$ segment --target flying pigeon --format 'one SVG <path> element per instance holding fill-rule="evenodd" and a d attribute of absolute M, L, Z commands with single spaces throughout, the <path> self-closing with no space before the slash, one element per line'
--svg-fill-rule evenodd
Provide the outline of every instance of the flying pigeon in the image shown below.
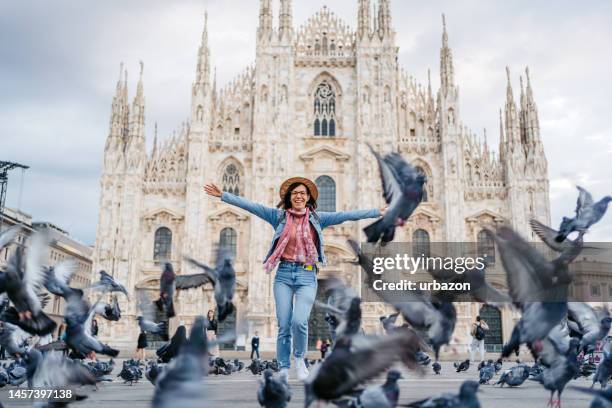
<path fill-rule="evenodd" d="M 154 334 L 163 334 L 165 331 L 165 323 L 163 322 L 156 323 L 154 320 L 155 318 L 155 311 L 152 302 L 148 299 L 147 295 L 141 292 L 139 298 L 138 307 L 141 313 L 137 318 L 138 324 L 142 332 L 146 332 Z"/>
<path fill-rule="evenodd" d="M 563 217 L 562 221 L 559 228 L 559 233 L 555 240 L 559 243 L 563 242 L 571 232 L 578 231 L 582 235 L 594 224 L 601 220 L 606 212 L 609 202 L 612 201 L 612 196 L 606 196 L 599 201 L 595 203 L 590 193 L 582 187 L 578 186 L 579 194 L 575 211 L 576 214 L 574 218 Z"/>
<path fill-rule="evenodd" d="M 612 323 L 612 319 L 607 308 L 600 310 L 596 310 L 588 304 L 581 302 L 568 302 L 568 319 L 576 323 L 576 328 L 581 338 L 580 343 L 581 350 L 586 353 L 593 351 L 596 342 L 603 340 L 609 333 Z"/>
<path fill-rule="evenodd" d="M 161 346 L 156 352 L 156 354 L 161 362 L 166 363 L 170 362 L 170 360 L 177 356 L 182 346 L 187 343 L 187 339 L 186 330 L 185 326 L 181 325 L 177 329 L 172 337 L 169 342 Z"/>
<path fill-rule="evenodd" d="M 99 271 L 100 276 L 100 280 L 92 284 L 90 288 L 95 291 L 110 292 L 119 292 L 124 293 L 129 300 L 128 292 L 124 285 L 117 281 L 109 274 L 105 270 Z"/>
<path fill-rule="evenodd" d="M 9 355 L 24 355 L 26 352 L 26 348 L 27 340 L 32 336 L 17 326 L 7 322 L 0 321 L 0 343 Z"/>
<path fill-rule="evenodd" d="M 59 263 L 51 267 L 45 268 L 45 273 L 44 286 L 52 294 L 66 298 L 75 293 L 82 295 L 83 293 L 81 289 L 73 288 L 69 287 L 69 283 L 76 270 L 76 263 L 70 259 Z"/>
<path fill-rule="evenodd" d="M 234 310 L 235 308 L 232 302 L 236 287 L 236 275 L 232 265 L 231 256 L 229 249 L 221 247 L 217 255 L 216 266 L 214 269 L 191 258 L 187 258 L 187 261 L 203 270 L 204 272 L 213 283 L 214 287 L 214 295 L 217 306 L 218 316 L 219 322 L 223 322 Z"/>
<path fill-rule="evenodd" d="M 423 199 L 423 193 L 426 177 L 409 164 L 405 160 L 399 153 L 391 153 L 383 157 L 368 144 L 378 163 L 381 177 L 384 198 L 388 206 L 383 216 L 378 220 L 364 229 L 368 242 L 377 243 L 380 239 L 383 244 L 393 240 L 396 227 L 404 225 L 407 220 Z"/>

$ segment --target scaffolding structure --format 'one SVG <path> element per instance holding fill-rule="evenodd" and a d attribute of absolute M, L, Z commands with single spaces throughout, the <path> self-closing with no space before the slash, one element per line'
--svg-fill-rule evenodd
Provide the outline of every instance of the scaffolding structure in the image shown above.
<path fill-rule="evenodd" d="M 2 229 L 4 213 L 5 211 L 5 204 L 7 188 L 8 180 L 8 172 L 13 169 L 20 168 L 24 171 L 30 167 L 28 166 L 17 163 L 6 161 L 0 161 L 0 230 Z"/>

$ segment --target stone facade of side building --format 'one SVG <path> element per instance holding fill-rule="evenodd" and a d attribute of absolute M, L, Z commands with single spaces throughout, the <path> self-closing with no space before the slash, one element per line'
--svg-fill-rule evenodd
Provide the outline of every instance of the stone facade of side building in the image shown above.
<path fill-rule="evenodd" d="M 0 231 L 15 226 L 19 226 L 20 230 L 13 244 L 0 251 L 0 268 L 5 266 L 17 247 L 27 247 L 30 235 L 37 230 L 44 230 L 49 236 L 49 247 L 44 255 L 43 266 L 49 267 L 65 261 L 73 262 L 75 270 L 69 285 L 78 288 L 85 288 L 91 285 L 92 279 L 92 259 L 93 249 L 71 237 L 68 232 L 49 222 L 32 222 L 32 216 L 24 212 L 7 207 L 1 215 Z M 63 321 L 65 304 L 65 300 L 58 296 L 48 293 L 49 299 L 43 310 L 56 322 L 58 326 L 53 334 L 55 338 Z"/>
<path fill-rule="evenodd" d="M 122 69 L 111 108 L 110 129 L 104 152 L 99 215 L 94 256 L 94 272 L 103 268 L 124 283 L 135 300 L 141 291 L 153 299 L 158 292 L 162 258 L 170 259 L 179 275 L 198 272 L 182 259 L 187 254 L 211 263 L 220 240 L 234 248 L 238 284 L 236 297 L 237 313 L 221 330 L 234 323 L 250 336 L 258 329 L 263 350 L 273 350 L 277 331 L 272 290 L 273 275 L 266 274 L 261 264 L 270 244 L 272 229 L 255 216 L 204 195 L 204 182 L 215 182 L 224 189 L 269 206 L 277 205 L 279 184 L 287 177 L 301 175 L 316 180 L 320 190 L 320 209 L 333 210 L 382 207 L 379 172 L 366 143 L 383 152 L 398 151 L 427 176 L 427 198 L 396 236 L 396 241 L 468 241 L 492 244 L 482 227 L 507 223 L 529 237 L 528 221 L 531 216 L 549 225 L 550 217 L 547 163 L 540 135 L 539 121 L 528 70 L 515 100 L 508 70 L 505 107 L 500 112 L 500 144 L 496 151 L 469 131 L 461 120 L 460 97 L 446 25 L 443 20 L 439 67 L 440 87 L 434 92 L 430 78 L 427 84 L 419 84 L 398 65 L 398 49 L 389 0 L 379 0 L 377 9 L 367 0 L 356 0 L 358 12 L 357 30 L 352 29 L 325 6 L 297 29 L 293 26 L 291 0 L 280 0 L 278 24 L 273 24 L 271 0 L 261 0 L 255 62 L 224 87 L 219 88 L 211 73 L 207 26 L 205 21 L 192 90 L 190 119 L 160 144 L 155 133 L 153 151 L 145 150 L 145 104 L 142 66 L 133 102 L 128 102 L 128 87 Z M 357 288 L 361 273 L 353 264 L 347 238 L 361 239 L 368 220 L 335 226 L 325 231 L 325 250 L 329 259 L 319 276 L 338 276 Z M 101 329 L 101 338 L 118 346 L 134 349 L 138 335 L 136 303 L 120 298 L 125 318 Z M 178 317 L 169 322 L 170 332 L 180 323 L 186 324 L 215 306 L 210 287 L 179 292 L 177 302 Z M 462 346 L 469 341 L 469 323 L 480 310 L 476 304 L 460 305 L 455 343 Z M 364 304 L 364 330 L 379 331 L 378 316 L 386 310 L 381 303 Z M 515 316 L 507 311 L 495 316 L 502 337 L 508 337 Z M 311 343 L 326 335 L 320 313 L 314 311 L 311 320 Z M 505 287 L 503 275 L 490 274 L 494 284 Z"/>

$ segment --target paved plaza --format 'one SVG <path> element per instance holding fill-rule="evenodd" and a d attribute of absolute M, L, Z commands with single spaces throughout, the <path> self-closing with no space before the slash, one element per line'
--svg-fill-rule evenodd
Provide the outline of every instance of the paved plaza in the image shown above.
<path fill-rule="evenodd" d="M 153 392 L 153 387 L 145 378 L 132 386 L 125 384 L 116 376 L 120 370 L 120 363 L 114 369 L 115 380 L 111 383 L 102 383 L 98 391 L 85 390 L 89 397 L 86 401 L 70 404 L 74 407 L 85 408 L 140 408 L 149 407 Z M 400 402 L 405 403 L 443 392 L 456 392 L 463 380 L 470 379 L 477 379 L 478 375 L 474 365 L 468 372 L 455 373 L 451 363 L 442 363 L 442 374 L 438 376 L 434 375 L 429 366 L 425 377 L 418 377 L 413 373 L 402 370 L 404 378 L 399 382 L 401 387 Z M 210 376 L 206 380 L 213 388 L 208 402 L 201 407 L 257 407 L 256 394 L 260 376 L 255 376 L 248 372 L 242 372 L 227 376 Z M 538 384 L 532 381 L 528 381 L 518 388 L 501 388 L 490 385 L 482 385 L 479 395 L 482 407 L 488 408 L 545 407 L 549 394 Z M 584 408 L 589 406 L 591 397 L 568 388 L 563 394 L 562 408 Z M 303 407 L 304 401 L 303 387 L 298 381 L 290 380 L 294 396 L 289 407 Z M 15 387 L 4 387 L 0 392 L 0 399 L 5 407 L 30 407 L 31 403 L 23 401 L 19 402 L 8 399 L 8 390 Z M 570 383 L 576 385 L 589 386 L 591 381 L 581 378 Z M 510 368 L 515 363 L 505 363 L 504 368 Z M 498 374 L 492 383 L 498 380 Z M 376 381 L 381 383 L 382 377 Z"/>

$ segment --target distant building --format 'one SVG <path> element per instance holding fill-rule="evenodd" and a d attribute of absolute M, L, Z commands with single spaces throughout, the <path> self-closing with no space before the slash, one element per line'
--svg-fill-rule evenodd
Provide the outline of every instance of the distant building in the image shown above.
<path fill-rule="evenodd" d="M 69 285 L 79 288 L 83 288 L 90 285 L 92 276 L 92 248 L 70 237 L 68 232 L 51 223 L 45 222 L 32 222 L 32 217 L 26 213 L 5 207 L 0 228 L 2 231 L 14 225 L 20 225 L 22 229 L 16 240 L 16 245 L 12 245 L 0 252 L 0 269 L 6 265 L 17 245 L 22 246 L 27 244 L 27 240 L 34 230 L 46 229 L 49 234 L 51 240 L 44 266 L 52 266 L 62 261 L 71 260 L 75 263 L 77 269 Z M 60 325 L 62 321 L 65 302 L 60 296 L 50 295 L 50 300 L 43 310 Z"/>

